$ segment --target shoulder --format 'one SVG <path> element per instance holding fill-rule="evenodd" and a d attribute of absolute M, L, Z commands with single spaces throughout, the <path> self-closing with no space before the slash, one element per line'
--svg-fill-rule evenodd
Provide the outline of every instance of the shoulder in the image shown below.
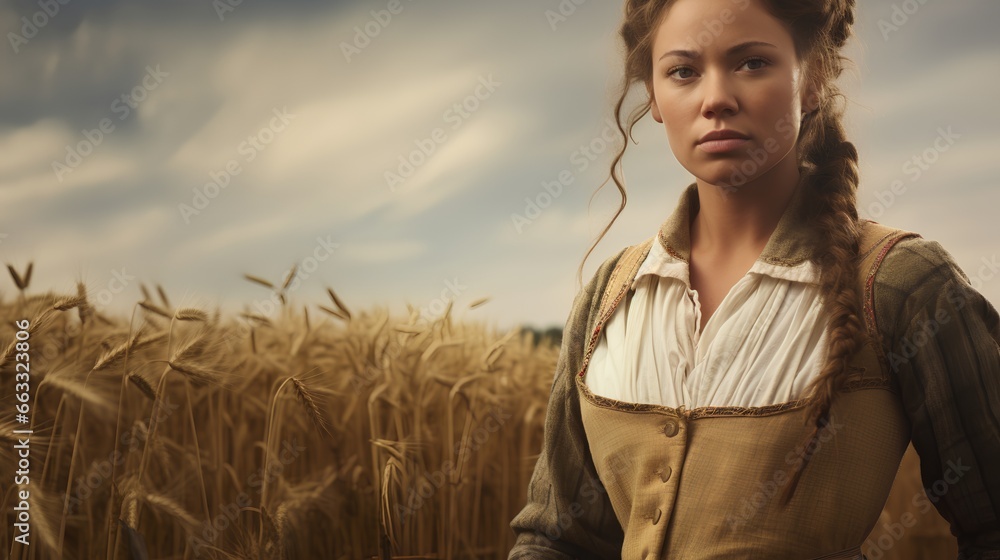
<path fill-rule="evenodd" d="M 590 298 L 599 297 L 610 285 L 630 274 L 634 274 L 634 268 L 638 268 L 647 255 L 655 237 L 651 237 L 635 244 L 622 247 L 604 259 L 583 289 L 577 296 L 584 295 Z"/>
<path fill-rule="evenodd" d="M 904 238 L 895 243 L 886 254 L 876 272 L 873 282 L 873 303 L 880 332 L 893 338 L 908 326 L 912 318 L 934 305 L 939 298 L 956 290 L 972 290 L 968 277 L 951 254 L 938 242 L 921 236 Z"/>
<path fill-rule="evenodd" d="M 595 324 L 600 305 L 605 292 L 635 273 L 631 268 L 637 268 L 651 244 L 651 238 L 638 243 L 620 248 L 604 259 L 581 290 L 577 292 L 573 302 L 570 323 L 577 323 L 580 328 L 585 328 L 589 331 L 591 326 Z"/>
<path fill-rule="evenodd" d="M 615 251 L 604 259 L 581 290 L 576 293 L 574 300 L 574 309 L 581 307 L 596 307 L 603 293 L 607 288 L 623 259 L 633 246 L 626 246 Z"/>
<path fill-rule="evenodd" d="M 885 255 L 875 277 L 875 284 L 877 288 L 910 292 L 927 284 L 938 285 L 949 281 L 962 280 L 968 281 L 968 277 L 948 251 L 938 242 L 921 236 L 904 238 L 896 243 Z"/>
<path fill-rule="evenodd" d="M 596 322 L 602 296 L 617 266 L 629 248 L 625 247 L 604 258 L 596 270 L 582 287 L 576 291 L 563 329 L 560 354 L 553 390 L 562 391 L 564 395 L 575 390 L 572 381 L 572 374 L 567 373 L 560 377 L 560 372 L 579 372 L 582 366 L 583 355 Z"/>

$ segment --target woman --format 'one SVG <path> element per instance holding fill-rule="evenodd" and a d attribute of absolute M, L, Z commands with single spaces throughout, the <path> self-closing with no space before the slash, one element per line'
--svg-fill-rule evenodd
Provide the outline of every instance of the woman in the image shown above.
<path fill-rule="evenodd" d="M 510 524 L 518 538 L 509 558 L 663 558 L 687 560 L 749 558 L 863 558 L 863 542 L 876 523 L 909 441 L 920 455 L 923 484 L 936 490 L 934 504 L 958 538 L 962 558 L 1000 559 L 1000 317 L 940 244 L 915 234 L 859 219 L 856 207 L 857 151 L 844 137 L 836 84 L 844 63 L 839 53 L 853 27 L 854 0 L 628 0 L 620 33 L 626 45 L 625 79 L 615 114 L 622 134 L 620 111 L 632 84 L 645 85 L 650 100 L 632 113 L 628 131 L 648 110 L 665 129 L 674 156 L 696 179 L 656 235 L 607 259 L 575 299 L 567 322 L 546 417 L 543 448 L 529 486 L 528 503 Z M 615 171 L 628 142 L 624 141 L 611 172 L 625 202 L 625 190 Z"/>

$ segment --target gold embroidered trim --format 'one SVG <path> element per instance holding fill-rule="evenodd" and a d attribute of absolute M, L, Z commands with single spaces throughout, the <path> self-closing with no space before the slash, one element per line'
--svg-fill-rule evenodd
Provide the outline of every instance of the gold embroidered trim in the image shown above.
<path fill-rule="evenodd" d="M 582 376 L 576 376 L 578 390 L 593 406 L 635 413 L 659 413 L 680 418 L 693 419 L 704 417 L 758 417 L 772 415 L 804 407 L 809 402 L 809 396 L 785 402 L 753 407 L 731 406 L 706 406 L 689 409 L 684 406 L 674 407 L 648 403 L 637 403 L 618 400 L 594 394 L 586 384 Z M 844 392 L 850 392 L 869 389 L 882 389 L 894 392 L 892 386 L 887 380 L 879 378 L 854 378 L 845 383 Z M 855 367 L 856 372 L 864 369 Z"/>
<path fill-rule="evenodd" d="M 676 259 L 684 262 L 688 262 L 688 259 L 686 259 L 679 253 L 671 247 L 663 234 L 663 230 L 660 230 L 657 235 L 658 240 L 660 241 L 661 245 L 668 254 Z"/>
<path fill-rule="evenodd" d="M 874 293 L 874 282 L 876 274 L 883 260 L 891 248 L 898 242 L 904 239 L 912 237 L 918 238 L 923 236 L 917 233 L 901 230 L 894 230 L 884 236 L 866 252 L 866 259 L 876 247 L 882 246 L 870 268 L 865 283 L 865 289 L 863 305 L 863 312 L 868 333 L 875 343 L 874 348 L 884 378 L 890 378 L 890 368 L 884 350 L 884 342 L 878 327 L 875 314 Z M 871 221 L 872 224 L 878 225 L 878 222 Z"/>

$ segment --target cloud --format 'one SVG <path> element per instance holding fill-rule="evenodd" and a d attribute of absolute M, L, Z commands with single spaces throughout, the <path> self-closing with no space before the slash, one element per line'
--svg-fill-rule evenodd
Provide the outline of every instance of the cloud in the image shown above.
<path fill-rule="evenodd" d="M 0 133 L 0 153 L 5 154 L 0 164 L 0 182 L 4 183 L 0 191 L 0 205 L 7 213 L 16 209 L 25 210 L 26 205 L 38 205 L 61 195 L 87 188 L 101 188 L 112 182 L 126 178 L 136 170 L 131 161 L 118 155 L 100 140 L 96 145 L 81 134 L 74 135 L 65 124 L 53 119 L 44 119 L 28 126 L 9 129 L 7 133 Z M 58 174 L 53 168 L 55 162 L 62 166 Z M 68 155 L 71 150 L 74 156 Z"/>
<path fill-rule="evenodd" d="M 418 278 L 437 280 L 441 270 L 456 269 L 463 279 L 490 278 L 498 301 L 530 301 L 530 305 L 481 309 L 510 324 L 522 319 L 562 324 L 572 296 L 569 294 L 578 260 L 617 209 L 618 192 L 610 182 L 588 208 L 591 194 L 606 177 L 613 152 L 608 149 L 582 171 L 570 156 L 604 129 L 621 66 L 618 30 L 620 4 L 583 4 L 553 32 L 545 17 L 545 5 L 470 3 L 408 3 L 362 52 L 347 63 L 340 44 L 368 24 L 372 7 L 362 2 L 243 3 L 221 21 L 210 4 L 109 2 L 64 5 L 65 10 L 16 56 L 7 48 L 0 82 L 0 210 L 5 254 L 30 250 L 34 259 L 59 263 L 77 259 L 114 267 L 116 262 L 207 293 L 231 293 L 238 267 L 256 270 L 286 255 L 286 249 L 310 249 L 317 235 L 331 235 L 342 243 L 334 261 L 355 264 L 337 272 L 337 285 L 354 292 L 357 306 L 402 294 Z M 859 7 L 867 61 L 858 54 L 859 86 L 849 93 L 848 119 L 861 154 L 864 179 L 859 201 L 869 205 L 876 191 L 901 175 L 903 162 L 932 144 L 938 127 L 952 125 L 964 137 L 884 215 L 888 223 L 930 232 L 975 232 L 975 239 L 988 239 L 997 117 L 990 111 L 998 87 L 996 42 L 981 14 L 997 3 L 980 0 L 971 6 L 927 5 L 885 44 L 875 24 L 889 7 Z M 623 163 L 630 203 L 587 262 L 653 235 L 692 178 L 673 159 L 661 125 L 647 116 L 636 130 Z M 60 184 L 50 166 L 89 129 L 110 115 L 118 130 Z M 242 163 L 231 187 L 188 227 L 178 217 L 177 203 L 191 203 L 192 188 L 202 188 L 232 158 Z M 542 191 L 542 183 L 572 170 L 575 181 L 519 236 L 509 218 Z M 142 81 L 147 65 L 159 66 L 170 76 L 123 121 L 116 121 L 108 106 Z M 385 175 L 439 126 L 448 136 L 394 193 Z M 481 76 L 493 75 L 502 85 L 455 129 L 444 112 L 472 95 Z M 239 145 L 269 126 L 273 110 L 284 108 L 296 117 L 248 162 Z M 0 20 L 14 22 L 37 7 L 29 1 L 16 10 L 0 4 Z M 407 280 L 370 273 L 381 264 L 405 268 Z M 941 215 L 942 202 L 970 207 L 968 214 Z M 956 249 L 973 243 L 956 233 Z M 626 115 L 642 92 L 633 89 Z"/>
<path fill-rule="evenodd" d="M 398 263 L 413 259 L 425 253 L 428 249 L 424 243 L 413 240 L 399 240 L 397 241 L 380 241 L 344 242 L 338 249 L 338 258 L 345 261 L 366 264 Z"/>
<path fill-rule="evenodd" d="M 48 166 L 52 158 L 52 147 L 68 141 L 71 135 L 68 129 L 55 119 L 44 119 L 26 127 L 12 127 L 5 130 L 0 130 L 0 151 L 5 157 L 0 160 L 0 176 L 6 179 L 27 173 L 38 168 Z"/>
<path fill-rule="evenodd" d="M 516 144 L 515 140 L 527 122 L 519 113 L 495 111 L 486 114 L 470 116 L 470 120 L 457 131 L 447 130 L 448 138 L 436 147 L 434 153 L 426 157 L 426 163 L 415 169 L 412 177 L 396 187 L 396 194 L 393 206 L 386 220 L 404 220 L 426 211 L 465 190 L 476 190 L 485 186 L 486 168 L 494 168 L 499 157 Z M 410 154 L 417 150 L 416 146 L 411 146 Z"/>
<path fill-rule="evenodd" d="M 997 66 L 997 53 L 984 51 L 966 53 L 960 58 L 948 58 L 938 61 L 926 60 L 919 73 L 908 74 L 905 79 L 896 79 L 880 83 L 876 81 L 873 87 L 866 87 L 862 79 L 861 98 L 851 105 L 850 111 L 873 115 L 878 119 L 885 119 L 897 116 L 923 115 L 925 110 L 937 106 L 942 100 L 951 98 L 953 94 L 960 91 L 967 100 L 979 99 L 993 103 L 993 94 L 989 88 L 967 89 L 969 76 L 976 76 L 986 69 Z M 872 73 L 867 81 L 871 82 L 878 76 Z M 971 109 L 975 105 L 966 105 Z"/>
<path fill-rule="evenodd" d="M 144 250 L 152 240 L 159 239 L 163 231 L 170 222 L 171 218 L 169 211 L 161 207 L 152 206 L 141 210 L 133 209 L 103 223 L 89 231 L 82 231 L 69 225 L 62 226 L 54 223 L 39 224 L 45 229 L 45 236 L 35 236 L 27 243 L 26 252 L 30 252 L 29 257 L 51 263 L 84 263 L 91 261 L 112 259 L 124 261 L 134 261 L 136 256 L 141 258 Z"/>
<path fill-rule="evenodd" d="M 262 219 L 246 220 L 238 224 L 229 224 L 224 228 L 216 229 L 203 237 L 196 237 L 171 248 L 165 258 L 178 264 L 188 260 L 194 260 L 207 255 L 222 254 L 233 247 L 251 245 L 258 239 L 280 237 L 282 232 L 292 230 L 295 224 L 294 216 L 280 214 L 275 214 Z"/>

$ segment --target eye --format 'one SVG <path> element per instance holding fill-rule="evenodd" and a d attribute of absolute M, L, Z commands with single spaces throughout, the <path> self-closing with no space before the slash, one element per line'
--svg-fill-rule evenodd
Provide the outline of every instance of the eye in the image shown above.
<path fill-rule="evenodd" d="M 679 66 L 671 69 L 666 72 L 666 76 L 673 77 L 680 72 L 693 72 L 691 68 L 684 66 Z M 682 80 L 688 79 L 694 76 L 681 76 L 677 75 L 676 78 Z"/>
<path fill-rule="evenodd" d="M 740 67 L 746 66 L 755 63 L 760 63 L 760 66 L 755 68 L 748 68 L 751 70 L 760 70 L 765 66 L 769 64 L 769 61 L 761 57 L 754 56 L 746 59 L 741 63 Z"/>

